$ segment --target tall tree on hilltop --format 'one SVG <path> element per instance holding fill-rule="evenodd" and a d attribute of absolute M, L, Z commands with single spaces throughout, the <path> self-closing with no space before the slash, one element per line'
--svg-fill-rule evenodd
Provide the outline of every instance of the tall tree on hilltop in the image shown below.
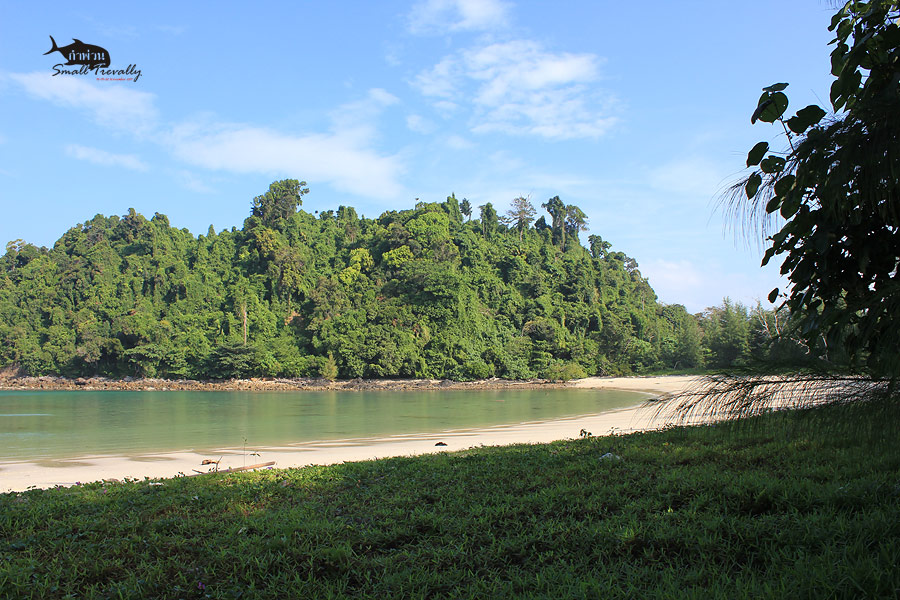
<path fill-rule="evenodd" d="M 306 182 L 293 179 L 287 179 L 271 183 L 266 193 L 253 199 L 252 215 L 259 218 L 263 225 L 277 229 L 280 222 L 293 216 L 302 202 L 302 196 L 309 192 Z"/>
<path fill-rule="evenodd" d="M 589 260 L 587 251 L 575 243 L 561 253 L 545 223 L 541 234 L 523 235 L 533 216 L 526 200 L 519 200 L 518 231 L 500 225 L 495 208 L 485 203 L 478 227 L 457 225 L 463 214 L 454 210 L 453 197 L 442 203 L 422 202 L 407 210 L 385 212 L 378 219 L 367 219 L 348 206 L 321 212 L 320 218 L 296 208 L 301 185 L 275 183 L 255 204 L 242 229 L 228 228 L 195 237 L 158 213 L 149 221 L 133 210 L 123 217 L 96 217 L 69 230 L 50 250 L 13 242 L 0 260 L 0 368 L 13 364 L 32 374 L 184 377 L 319 376 L 331 353 L 338 377 L 449 377 L 459 379 L 557 377 L 561 371 L 614 374 L 672 365 L 675 333 L 668 331 L 663 349 L 655 296 L 636 271 L 629 274 L 625 259 Z"/>
<path fill-rule="evenodd" d="M 455 195 L 455 193 L 451 193 L 447 198 L 444 204 L 444 208 L 453 223 L 463 223 L 463 215 L 460 204 Z"/>
<path fill-rule="evenodd" d="M 345 234 L 350 242 L 354 243 L 359 232 L 359 218 L 356 211 L 353 207 L 342 206 L 338 207 L 336 218 L 338 222 L 343 226 Z"/>
<path fill-rule="evenodd" d="M 553 242 L 563 248 L 565 245 L 565 230 L 566 208 L 564 204 L 557 195 L 541 205 L 551 215 L 551 229 Z"/>
<path fill-rule="evenodd" d="M 590 235 L 588 239 L 590 246 L 590 251 L 593 258 L 598 259 L 605 259 L 611 244 L 603 240 L 601 236 L 597 235 Z"/>
<path fill-rule="evenodd" d="M 521 242 L 523 231 L 528 228 L 533 221 L 536 213 L 536 209 L 528 199 L 523 197 L 517 197 L 512 202 L 511 208 L 506 213 L 508 221 L 513 224 L 519 233 L 519 239 Z"/>
<path fill-rule="evenodd" d="M 566 205 L 565 225 L 564 226 L 566 234 L 570 239 L 574 238 L 576 242 L 579 242 L 579 232 L 587 230 L 587 216 L 580 208 L 574 205 Z"/>
<path fill-rule="evenodd" d="M 472 210 L 472 206 L 470 202 L 465 198 L 463 198 L 459 205 L 461 213 L 467 218 L 467 220 L 471 218 Z"/>
<path fill-rule="evenodd" d="M 491 203 L 487 203 L 480 206 L 481 211 L 480 216 L 482 227 L 483 236 L 487 239 L 497 227 L 499 223 L 499 216 Z"/>

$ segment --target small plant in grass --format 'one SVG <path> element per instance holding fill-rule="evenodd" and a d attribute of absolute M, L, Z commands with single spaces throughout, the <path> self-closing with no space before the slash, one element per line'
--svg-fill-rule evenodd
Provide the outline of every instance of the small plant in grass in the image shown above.
<path fill-rule="evenodd" d="M 246 467 L 247 465 L 247 456 L 251 456 L 260 457 L 260 453 L 256 451 L 253 451 L 248 454 L 247 449 L 247 437 L 243 437 L 243 453 L 242 451 L 243 459 L 243 466 Z"/>

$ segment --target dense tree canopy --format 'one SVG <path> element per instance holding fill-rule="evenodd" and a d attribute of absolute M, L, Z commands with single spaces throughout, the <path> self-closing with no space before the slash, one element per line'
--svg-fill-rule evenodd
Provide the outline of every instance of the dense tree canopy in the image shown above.
<path fill-rule="evenodd" d="M 900 2 L 877 0 L 870 2 L 849 1 L 833 18 L 829 29 L 836 32 L 830 64 L 835 77 L 830 94 L 834 115 L 826 119 L 826 111 L 815 105 L 807 106 L 788 119 L 783 118 L 788 105 L 785 82 L 764 88 L 751 121 L 778 122 L 788 138 L 789 148 L 785 153 L 770 152 L 768 142 L 760 142 L 749 153 L 746 164 L 754 170 L 735 192 L 733 208 L 751 222 L 764 222 L 768 215 L 779 215 L 785 222 L 769 239 L 764 264 L 776 256 L 783 256 L 781 271 L 789 276 L 792 286 L 784 297 L 808 345 L 823 343 L 831 348 L 846 349 L 855 363 L 876 375 L 900 377 L 900 144 Z M 775 301 L 780 291 L 774 289 L 769 299 Z"/>
<path fill-rule="evenodd" d="M 272 227 L 278 227 L 281 222 L 291 217 L 302 203 L 302 196 L 310 191 L 305 187 L 307 182 L 300 182 L 296 180 L 283 180 L 272 183 L 266 193 L 253 199 L 252 215 L 260 219 L 263 224 Z"/>
<path fill-rule="evenodd" d="M 748 360 L 752 318 L 747 310 L 729 302 L 696 318 L 679 305 L 662 306 L 634 260 L 592 235 L 590 252 L 576 242 L 582 211 L 553 198 L 553 227 L 530 227 L 534 209 L 523 198 L 512 201 L 513 226 L 507 229 L 490 203 L 482 207 L 479 219 L 466 220 L 454 195 L 441 203 L 419 202 L 414 208 L 367 219 L 346 206 L 316 216 L 297 209 L 305 184 L 291 180 L 272 183 L 267 193 L 255 198 L 243 227 L 194 237 L 188 230 L 173 228 L 163 214 L 147 219 L 131 209 L 124 217 L 99 215 L 67 231 L 50 250 L 18 240 L 9 244 L 0 264 L 0 366 L 16 365 L 29 374 L 148 376 L 203 378 L 276 376 L 488 378 L 568 377 L 638 372 L 669 367 L 688 368 Z"/>

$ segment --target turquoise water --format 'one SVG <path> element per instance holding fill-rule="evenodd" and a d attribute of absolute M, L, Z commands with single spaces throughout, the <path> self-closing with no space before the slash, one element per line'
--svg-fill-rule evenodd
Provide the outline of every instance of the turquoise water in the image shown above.
<path fill-rule="evenodd" d="M 18 461 L 96 455 L 115 455 L 186 450 L 202 451 L 223 448 L 249 448 L 279 446 L 321 440 L 376 437 L 485 427 L 598 413 L 634 405 L 647 396 L 643 394 L 617 391 L 564 389 L 560 390 L 536 390 L 361 392 L 236 392 L 0 391 L 0 461 Z"/>

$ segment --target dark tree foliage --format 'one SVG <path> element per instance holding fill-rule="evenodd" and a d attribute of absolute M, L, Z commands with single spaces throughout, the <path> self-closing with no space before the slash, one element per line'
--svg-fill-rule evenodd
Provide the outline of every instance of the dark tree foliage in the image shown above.
<path fill-rule="evenodd" d="M 468 199 L 464 198 L 459 205 L 461 214 L 465 216 L 467 220 L 471 218 L 472 212 L 472 205 Z"/>
<path fill-rule="evenodd" d="M 785 298 L 778 310 L 767 314 L 760 310 L 748 340 L 751 347 L 768 337 L 769 372 L 731 373 L 706 378 L 699 387 L 660 405 L 662 410 L 672 407 L 684 417 L 695 413 L 732 418 L 752 416 L 775 407 L 822 408 L 824 404 L 841 405 L 842 411 L 818 410 L 806 414 L 822 416 L 821 425 L 894 443 L 900 426 L 896 386 L 900 368 L 900 113 L 900 4 L 897 0 L 849 1 L 833 16 L 829 29 L 836 33 L 831 54 L 832 83 L 830 97 L 834 113 L 830 116 L 819 106 L 809 105 L 785 120 L 788 105 L 787 82 L 765 87 L 750 120 L 779 124 L 790 146 L 783 152 L 770 152 L 768 141 L 759 142 L 749 151 L 746 164 L 753 172 L 726 195 L 726 209 L 749 229 L 759 228 L 769 235 L 763 265 L 776 256 L 783 257 L 781 271 L 789 277 L 792 287 L 783 295 L 775 288 L 768 299 Z M 803 356 L 824 360 L 810 368 L 784 372 L 784 367 Z M 736 324 L 739 320 L 722 318 L 721 325 Z M 737 338 L 723 335 L 719 338 L 727 344 Z M 845 373 L 848 364 L 855 372 Z"/>
<path fill-rule="evenodd" d="M 586 375 L 631 373 L 670 367 L 695 367 L 714 357 L 705 340 L 726 339 L 699 329 L 707 321 L 688 314 L 683 307 L 661 305 L 634 260 L 592 236 L 592 253 L 573 241 L 561 247 L 550 234 L 524 222 L 514 228 L 503 228 L 490 204 L 482 207 L 481 220 L 465 221 L 453 195 L 441 203 L 419 202 L 414 209 L 384 213 L 377 219 L 364 218 L 347 206 L 315 216 L 297 208 L 304 184 L 292 181 L 274 183 L 266 194 L 255 199 L 244 227 L 197 236 L 173 226 L 159 213 L 149 220 L 132 210 L 122 217 L 97 216 L 67 231 L 50 250 L 16 240 L 0 259 L 0 367 L 14 365 L 31 374 L 213 378 L 271 376 L 484 378 L 566 378 Z M 563 235 L 566 221 L 559 213 L 556 223 Z"/>
<path fill-rule="evenodd" d="M 551 231 L 554 242 L 558 244 L 561 248 L 565 248 L 565 233 L 566 207 L 559 197 L 555 196 L 540 206 L 546 209 L 551 217 Z"/>
<path fill-rule="evenodd" d="M 480 218 L 482 229 L 482 233 L 485 238 L 489 238 L 495 230 L 499 227 L 500 223 L 499 217 L 491 202 L 481 206 Z"/>
<path fill-rule="evenodd" d="M 879 0 L 868 2 L 848 2 L 833 18 L 829 29 L 836 33 L 831 59 L 833 81 L 830 98 L 835 113 L 826 119 L 826 111 L 815 105 L 807 106 L 788 119 L 783 118 L 788 105 L 785 82 L 765 88 L 750 121 L 777 122 L 788 137 L 789 147 L 785 153 L 770 152 L 768 142 L 758 143 L 748 154 L 747 165 L 755 170 L 734 189 L 729 207 L 752 224 L 766 224 L 768 217 L 779 215 L 785 222 L 770 238 L 763 263 L 777 256 L 783 257 L 781 270 L 793 284 L 784 297 L 807 344 L 846 349 L 854 363 L 874 375 L 895 378 L 900 374 L 900 135 L 900 2 Z M 780 293 L 776 288 L 769 297 L 773 303 Z"/>
<path fill-rule="evenodd" d="M 597 235 L 590 235 L 588 239 L 591 255 L 595 258 L 605 258 L 608 251 L 611 246 L 611 244 L 603 240 L 601 236 Z"/>
<path fill-rule="evenodd" d="M 274 182 L 270 185 L 268 192 L 253 199 L 252 215 L 259 218 L 262 224 L 271 227 L 276 227 L 282 221 L 290 218 L 302 203 L 302 196 L 309 192 L 305 182 L 290 179 Z"/>
<path fill-rule="evenodd" d="M 566 205 L 566 216 L 564 225 L 566 234 L 570 240 L 574 239 L 577 243 L 579 232 L 587 230 L 587 216 L 580 208 L 574 205 Z"/>

